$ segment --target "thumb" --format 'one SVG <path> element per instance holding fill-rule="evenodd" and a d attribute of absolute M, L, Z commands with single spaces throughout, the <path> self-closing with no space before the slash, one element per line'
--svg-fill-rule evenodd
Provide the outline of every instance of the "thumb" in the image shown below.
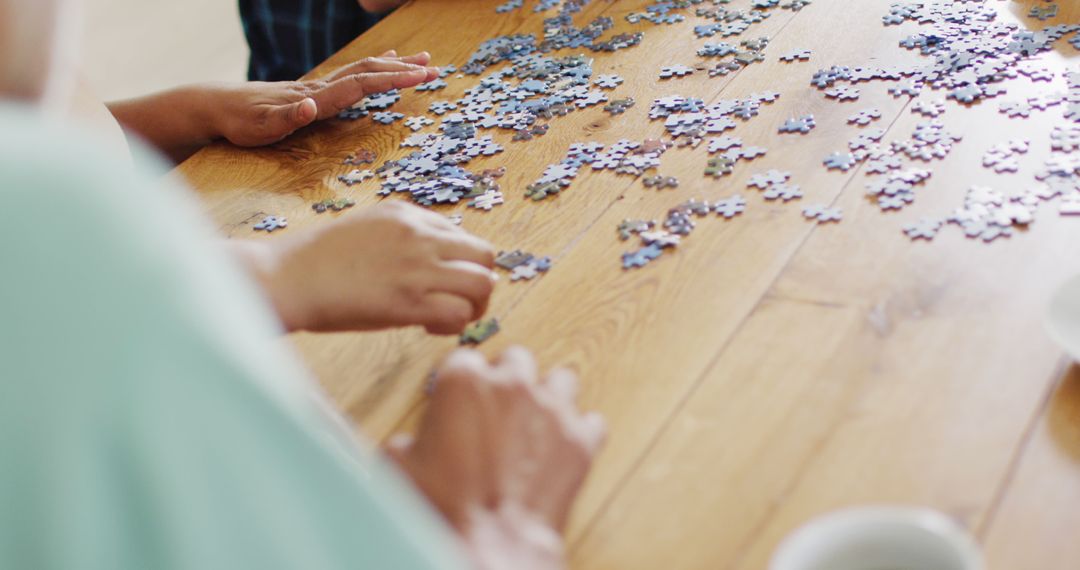
<path fill-rule="evenodd" d="M 313 122 L 317 116 L 318 111 L 316 102 L 312 98 L 308 97 L 298 102 L 279 107 L 278 112 L 279 122 L 282 126 L 284 136 Z"/>
<path fill-rule="evenodd" d="M 406 463 L 408 454 L 412 447 L 415 439 L 410 435 L 406 434 L 398 434 L 391 437 L 385 444 L 384 451 L 394 462 L 403 467 Z"/>

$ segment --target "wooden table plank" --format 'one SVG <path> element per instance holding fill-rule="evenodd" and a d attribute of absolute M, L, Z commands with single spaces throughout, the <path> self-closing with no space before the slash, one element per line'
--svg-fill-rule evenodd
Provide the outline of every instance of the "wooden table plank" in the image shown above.
<path fill-rule="evenodd" d="M 883 214 L 863 197 L 863 174 L 826 172 L 820 161 L 860 131 L 845 122 L 853 111 L 878 106 L 888 140 L 906 138 L 919 118 L 907 113 L 907 100 L 890 98 L 882 84 L 862 84 L 858 103 L 835 104 L 807 84 L 813 70 L 835 64 L 888 66 L 918 59 L 896 44 L 917 26 L 881 27 L 890 0 L 818 1 L 800 12 L 777 11 L 737 39 L 771 37 L 767 60 L 730 77 L 656 81 L 660 66 L 695 62 L 698 46 L 687 25 L 644 26 L 644 44 L 623 52 L 593 55 L 595 74 L 617 72 L 627 81 L 608 97 L 634 96 L 639 105 L 614 119 L 595 107 L 553 121 L 548 136 L 517 144 L 498 134 L 508 152 L 469 164 L 470 170 L 507 165 L 503 186 L 508 203 L 489 213 L 464 211 L 464 226 L 503 248 L 522 248 L 556 257 L 556 268 L 534 282 L 498 285 L 491 308 L 505 329 L 482 348 L 491 354 L 514 342 L 531 346 L 545 365 L 567 364 L 583 375 L 582 403 L 607 415 L 613 433 L 571 522 L 574 564 L 578 568 L 761 568 L 778 539 L 808 517 L 836 506 L 871 501 L 910 501 L 938 506 L 985 534 L 994 560 L 1019 560 L 1028 552 L 1069 553 L 1040 534 L 1014 546 L 1015 523 L 997 517 L 1039 518 L 1032 505 L 1048 499 L 1039 482 L 1053 480 L 1076 492 L 1076 465 L 1059 459 L 1040 431 L 1031 429 L 1058 374 L 1060 355 L 1038 328 L 1042 308 L 1053 286 L 1080 268 L 1071 251 L 1080 227 L 1043 207 L 1037 225 L 1006 242 L 983 246 L 946 229 L 932 244 L 911 243 L 898 232 L 901 224 L 924 214 L 944 214 L 960 204 L 964 189 L 976 182 L 1022 190 L 1046 153 L 1046 134 L 1061 114 L 1054 109 L 1025 121 L 1010 121 L 996 112 L 996 102 L 964 110 L 952 106 L 942 120 L 967 135 L 903 214 Z M 344 156 L 362 145 L 377 150 L 381 160 L 406 154 L 397 144 L 409 131 L 361 122 L 314 126 L 272 148 L 245 152 L 215 144 L 178 169 L 195 185 L 227 234 L 249 237 L 251 221 L 266 211 L 290 217 L 290 231 L 320 222 L 309 202 L 338 193 L 355 197 L 359 207 L 376 202 L 374 181 L 343 191 L 334 182 Z M 732 133 L 770 152 L 718 182 L 702 177 L 706 148 L 668 150 L 659 172 L 680 177 L 677 191 L 649 191 L 630 178 L 585 172 L 561 195 L 538 204 L 522 199 L 522 189 L 573 142 L 661 136 L 662 122 L 646 120 L 651 100 L 674 93 L 715 101 L 770 89 L 783 95 Z M 295 335 L 291 338 L 332 396 L 368 433 L 380 438 L 415 419 L 429 368 L 456 343 L 407 330 L 369 334 Z M 411 2 L 319 68 L 318 74 L 358 56 L 390 50 L 432 50 L 436 63 L 461 63 L 480 41 L 503 34 L 540 31 L 540 19 L 526 9 L 496 17 L 491 1 Z M 662 218 L 668 208 L 690 197 L 712 200 L 738 193 L 748 196 L 749 211 L 734 220 L 706 219 L 678 250 L 642 270 L 622 272 L 618 255 L 634 246 L 615 237 L 615 225 L 624 218 Z M 772 168 L 789 169 L 807 194 L 802 203 L 769 204 L 744 186 L 749 175 Z M 1034 147 L 1021 174 L 995 177 L 978 165 L 985 148 L 1014 136 L 1030 136 Z M 646 2 L 594 2 L 574 18 L 578 26 L 603 13 L 616 20 L 616 32 L 632 28 L 622 18 Z M 393 110 L 418 115 L 433 100 L 456 99 L 471 77 L 433 94 L 406 93 Z M 843 224 L 818 228 L 802 219 L 800 208 L 809 202 L 836 203 L 847 212 Z M 813 112 L 820 126 L 807 136 L 775 134 L 784 119 Z M 775 58 L 794 48 L 812 48 L 811 63 L 781 64 Z M 1022 17 L 1030 3 L 1001 4 L 1013 18 Z M 1033 89 L 1023 81 L 1012 81 L 1009 99 Z M 1076 520 L 1060 508 L 1041 522 Z M 1075 7 L 1065 7 L 1061 18 L 1076 21 Z"/>
<path fill-rule="evenodd" d="M 1080 558 L 1080 542 L 1075 539 L 1080 521 L 1080 471 L 1080 368 L 1072 364 L 1051 397 L 1045 404 L 1031 440 L 1020 458 L 1019 466 L 1009 483 L 1001 505 L 989 525 L 984 537 L 989 558 L 996 568 L 1036 568 L 1049 570 L 1074 568 Z"/>

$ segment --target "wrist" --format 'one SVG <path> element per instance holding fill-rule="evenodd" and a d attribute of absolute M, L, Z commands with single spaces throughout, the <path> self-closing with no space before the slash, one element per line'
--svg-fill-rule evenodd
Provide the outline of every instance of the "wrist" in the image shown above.
<path fill-rule="evenodd" d="M 234 240 L 229 242 L 234 255 L 248 273 L 257 283 L 264 292 L 288 332 L 310 328 L 310 311 L 305 308 L 303 301 L 303 289 L 295 284 L 286 259 L 288 247 L 283 238 L 275 241 Z"/>
<path fill-rule="evenodd" d="M 187 109 L 195 125 L 197 125 L 198 136 L 208 143 L 225 136 L 225 122 L 228 117 L 228 108 L 229 99 L 228 88 L 222 85 L 208 84 L 183 87 L 178 89 L 179 95 L 182 99 L 182 106 Z"/>
<path fill-rule="evenodd" d="M 459 530 L 464 539 L 467 550 L 479 570 L 562 570 L 566 569 L 565 554 L 562 536 L 541 518 L 520 506 L 504 504 L 496 510 L 477 508 L 466 514 Z"/>

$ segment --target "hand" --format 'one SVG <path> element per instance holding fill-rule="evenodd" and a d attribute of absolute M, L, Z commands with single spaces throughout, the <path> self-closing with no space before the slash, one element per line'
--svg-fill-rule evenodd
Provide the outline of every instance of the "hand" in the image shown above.
<path fill-rule="evenodd" d="M 483 315 L 494 284 L 494 253 L 490 245 L 449 222 L 445 217 L 402 202 L 393 201 L 347 214 L 311 230 L 283 235 L 280 239 L 232 243 L 266 290 L 287 328 L 321 331 L 367 330 L 399 326 L 421 325 L 434 334 L 458 334 L 467 324 Z"/>
<path fill-rule="evenodd" d="M 439 70 L 427 66 L 431 57 L 425 52 L 399 58 L 393 50 L 379 57 L 363 59 L 340 69 L 323 79 L 281 82 L 251 82 L 211 87 L 214 108 L 210 114 L 217 133 L 234 144 L 245 147 L 266 145 L 280 141 L 297 130 L 319 120 L 330 118 L 355 104 L 369 94 L 410 87 L 436 79 Z"/>
<path fill-rule="evenodd" d="M 359 4 L 364 11 L 375 14 L 380 14 L 388 12 L 404 4 L 406 0 L 358 0 Z"/>
<path fill-rule="evenodd" d="M 576 406 L 577 378 L 567 370 L 555 370 L 539 381 L 533 356 L 523 348 L 511 348 L 492 366 L 477 351 L 457 350 L 446 360 L 436 374 L 433 395 L 415 438 L 395 437 L 388 450 L 414 482 L 463 537 L 479 566 L 486 570 L 509 568 L 526 570 L 564 567 L 560 533 L 565 527 L 572 503 L 606 434 L 602 419 L 597 413 L 581 415 Z"/>

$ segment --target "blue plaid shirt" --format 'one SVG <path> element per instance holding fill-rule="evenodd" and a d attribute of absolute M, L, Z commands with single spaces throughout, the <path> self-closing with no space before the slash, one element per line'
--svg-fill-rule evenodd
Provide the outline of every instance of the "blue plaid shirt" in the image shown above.
<path fill-rule="evenodd" d="M 380 16 L 365 12 L 359 5 L 358 0 L 239 0 L 239 6 L 244 29 L 251 51 L 248 74 L 249 80 L 270 81 L 294 80 L 306 73 L 343 47 L 378 21 Z"/>

